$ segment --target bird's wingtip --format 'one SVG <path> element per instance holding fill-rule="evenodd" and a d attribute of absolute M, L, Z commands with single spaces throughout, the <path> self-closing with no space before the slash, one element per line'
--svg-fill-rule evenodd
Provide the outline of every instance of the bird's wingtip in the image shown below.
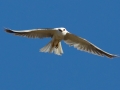
<path fill-rule="evenodd" d="M 9 33 L 14 33 L 11 29 L 5 28 L 4 29 L 5 31 Z"/>
<path fill-rule="evenodd" d="M 118 55 L 111 55 L 108 57 L 112 59 L 113 58 L 119 58 L 120 56 Z"/>

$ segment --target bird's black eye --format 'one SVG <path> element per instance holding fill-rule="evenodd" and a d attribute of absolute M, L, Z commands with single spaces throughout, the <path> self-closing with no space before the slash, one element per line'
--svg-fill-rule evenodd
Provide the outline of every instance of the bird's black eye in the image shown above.
<path fill-rule="evenodd" d="M 61 32 L 63 31 L 61 29 L 57 29 Z"/>
<path fill-rule="evenodd" d="M 65 29 L 62 30 L 65 31 Z"/>

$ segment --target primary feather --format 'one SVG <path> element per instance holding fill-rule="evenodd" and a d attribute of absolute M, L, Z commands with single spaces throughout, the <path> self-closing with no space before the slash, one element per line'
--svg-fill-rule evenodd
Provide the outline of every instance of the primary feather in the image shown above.
<path fill-rule="evenodd" d="M 46 29 L 38 29 L 26 30 L 18 31 L 9 29 L 5 29 L 6 31 L 6 32 L 10 33 L 14 33 L 15 35 L 28 37 L 31 38 L 41 38 L 48 37 L 52 37 L 56 31 L 55 29 L 48 29 L 50 30 Z"/>
<path fill-rule="evenodd" d="M 73 34 L 67 33 L 65 37 L 64 38 L 65 42 L 71 46 L 73 46 L 79 50 L 81 50 L 94 54 L 102 56 L 106 56 L 110 58 L 116 57 L 118 55 L 114 55 L 106 52 L 96 46 L 88 41 L 84 39 Z"/>

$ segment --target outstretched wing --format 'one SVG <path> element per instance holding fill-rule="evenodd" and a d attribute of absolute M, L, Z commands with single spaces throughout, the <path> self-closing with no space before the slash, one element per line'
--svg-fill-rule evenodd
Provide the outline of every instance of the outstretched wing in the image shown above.
<path fill-rule="evenodd" d="M 18 31 L 9 29 L 5 29 L 6 32 L 15 34 L 15 35 L 28 37 L 31 38 L 41 38 L 48 37 L 52 37 L 56 31 L 55 29 L 51 29 L 47 28 L 48 29 L 36 29 L 28 30 L 24 30 Z"/>
<path fill-rule="evenodd" d="M 96 46 L 88 41 L 82 38 L 70 33 L 67 33 L 65 37 L 64 36 L 64 41 L 71 46 L 73 46 L 79 50 L 81 50 L 92 53 L 98 55 L 102 56 L 106 56 L 110 58 L 116 57 L 118 55 L 114 55 L 106 52 Z"/>

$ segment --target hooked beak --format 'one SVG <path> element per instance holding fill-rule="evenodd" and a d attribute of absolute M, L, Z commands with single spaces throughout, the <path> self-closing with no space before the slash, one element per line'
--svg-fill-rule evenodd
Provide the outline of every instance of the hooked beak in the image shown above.
<path fill-rule="evenodd" d="M 57 29 L 61 32 L 63 31 L 61 29 Z"/>

